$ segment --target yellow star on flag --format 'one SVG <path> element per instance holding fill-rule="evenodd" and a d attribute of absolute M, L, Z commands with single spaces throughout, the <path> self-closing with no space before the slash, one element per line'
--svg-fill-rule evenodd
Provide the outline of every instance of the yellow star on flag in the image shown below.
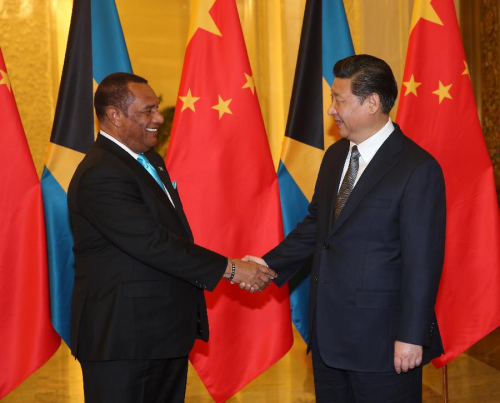
<path fill-rule="evenodd" d="M 253 95 L 255 92 L 255 84 L 253 78 L 253 76 L 247 75 L 245 72 L 244 74 L 247 81 L 246 82 L 242 88 L 250 88 L 250 89 Z"/>
<path fill-rule="evenodd" d="M 218 104 L 213 106 L 212 109 L 218 110 L 219 112 L 219 118 L 220 120 L 225 113 L 232 114 L 232 112 L 229 108 L 229 104 L 233 100 L 231 99 L 224 101 L 219 94 L 218 99 Z"/>
<path fill-rule="evenodd" d="M 203 29 L 218 36 L 222 36 L 218 28 L 209 12 L 216 0 L 194 0 L 193 2 L 190 22 L 188 36 L 188 44 L 198 29 Z"/>
<path fill-rule="evenodd" d="M 416 97 L 417 95 L 417 89 L 421 84 L 420 82 L 416 82 L 414 78 L 414 76 L 412 73 L 410 80 L 406 82 L 403 82 L 403 83 L 406 87 L 406 89 L 405 96 L 411 93 L 413 93 Z"/>
<path fill-rule="evenodd" d="M 199 100 L 201 98 L 192 96 L 191 90 L 189 88 L 186 96 L 179 96 L 179 97 L 183 103 L 182 107 L 181 112 L 188 108 L 195 112 L 195 102 Z"/>
<path fill-rule="evenodd" d="M 410 34 L 418 22 L 422 19 L 435 23 L 439 25 L 443 25 L 443 24 L 439 16 L 434 9 L 431 4 L 432 0 L 415 0 L 414 5 L 412 16 L 410 31 Z"/>
<path fill-rule="evenodd" d="M 443 85 L 441 81 L 439 81 L 439 88 L 431 93 L 435 94 L 439 96 L 439 105 L 443 100 L 445 98 L 452 99 L 451 95 L 449 93 L 450 87 L 451 89 L 452 84 L 445 86 Z"/>
<path fill-rule="evenodd" d="M 462 75 L 468 75 L 470 79 L 470 75 L 468 65 L 466 61 L 464 60 L 463 62 L 465 66 L 465 70 L 462 73 Z"/>
<path fill-rule="evenodd" d="M 11 89 L 11 85 L 9 77 L 6 71 L 4 71 L 0 69 L 1 80 L 0 81 L 0 85 L 4 84 L 5 85 L 6 85 L 10 93 Z"/>

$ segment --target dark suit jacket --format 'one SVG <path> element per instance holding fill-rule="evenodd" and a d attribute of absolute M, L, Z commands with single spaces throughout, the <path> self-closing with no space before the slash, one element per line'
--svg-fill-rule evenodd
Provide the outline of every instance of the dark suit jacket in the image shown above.
<path fill-rule="evenodd" d="M 285 283 L 301 266 L 305 259 L 314 254 L 310 290 L 310 330 L 315 319 L 319 350 L 324 362 L 331 367 L 356 371 L 377 372 L 394 371 L 393 357 L 395 340 L 424 346 L 424 364 L 442 353 L 442 346 L 434 312 L 434 308 L 444 256 L 445 224 L 446 213 L 444 180 L 441 169 L 433 157 L 405 136 L 395 124 L 395 130 L 383 144 L 360 177 L 338 219 L 332 227 L 334 208 L 343 168 L 349 148 L 349 140 L 340 140 L 327 150 L 322 163 L 308 215 L 281 244 L 264 256 L 265 262 L 279 274 L 278 285 Z"/>
<path fill-rule="evenodd" d="M 153 151 L 145 154 L 159 174 L 175 203 L 175 210 L 164 192 L 149 173 L 128 153 L 104 137 L 100 135 L 77 169 L 68 189 L 68 202 L 74 238 L 74 250 L 76 265 L 75 281 L 72 302 L 71 333 L 71 351 L 80 361 L 97 360 L 168 358 L 188 355 L 196 337 L 208 341 L 208 322 L 203 289 L 212 290 L 223 275 L 227 262 L 223 256 L 195 245 L 177 193 L 173 188 L 162 158 Z"/>

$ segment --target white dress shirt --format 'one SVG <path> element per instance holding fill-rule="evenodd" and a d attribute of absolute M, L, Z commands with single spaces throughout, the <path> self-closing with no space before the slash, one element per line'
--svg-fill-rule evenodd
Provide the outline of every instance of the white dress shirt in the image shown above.
<path fill-rule="evenodd" d="M 394 130 L 394 126 L 390 118 L 383 128 L 363 142 L 356 145 L 360 154 L 358 171 L 354 186 L 355 186 L 364 171 L 382 145 Z M 347 171 L 349 164 L 352 147 L 357 144 L 351 141 L 349 148 L 350 148 L 344 166 L 339 188 Z"/>

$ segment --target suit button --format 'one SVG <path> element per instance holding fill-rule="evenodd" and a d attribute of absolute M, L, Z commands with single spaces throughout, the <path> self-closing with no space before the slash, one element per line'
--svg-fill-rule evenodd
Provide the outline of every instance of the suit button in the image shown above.
<path fill-rule="evenodd" d="M 325 243 L 323 247 L 323 248 L 327 250 L 330 249 L 330 244 L 326 243 Z"/>
<path fill-rule="evenodd" d="M 316 277 L 314 277 L 314 280 L 317 284 L 318 282 L 318 278 Z"/>

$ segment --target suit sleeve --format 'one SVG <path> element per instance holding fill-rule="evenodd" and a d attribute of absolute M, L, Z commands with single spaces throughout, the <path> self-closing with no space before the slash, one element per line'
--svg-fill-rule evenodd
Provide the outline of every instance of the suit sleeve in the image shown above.
<path fill-rule="evenodd" d="M 445 186 L 442 172 L 440 167 L 434 159 L 428 159 L 414 170 L 405 187 L 400 210 L 400 236 L 402 263 L 403 269 L 402 273 L 401 306 L 397 336 L 397 340 L 409 343 L 425 346 L 429 345 L 435 304 L 444 258 L 446 215 Z"/>
<path fill-rule="evenodd" d="M 318 194 L 322 177 L 322 173 L 325 169 L 325 162 L 330 153 L 327 151 L 321 165 L 313 196 L 311 202 L 308 207 L 308 213 L 292 232 L 276 247 L 263 256 L 269 267 L 276 271 L 280 276 L 274 281 L 280 287 L 290 280 L 291 277 L 298 272 L 314 253 L 318 232 L 318 227 L 317 223 L 318 217 Z"/>
<path fill-rule="evenodd" d="M 135 179 L 125 170 L 109 166 L 90 169 L 83 175 L 79 183 L 77 200 L 79 213 L 95 228 L 102 234 L 104 248 L 108 242 L 147 266 L 184 280 L 196 286 L 210 290 L 214 288 L 223 275 L 227 262 L 225 257 L 195 244 L 172 232 L 158 221 L 142 198 L 139 186 Z"/>

